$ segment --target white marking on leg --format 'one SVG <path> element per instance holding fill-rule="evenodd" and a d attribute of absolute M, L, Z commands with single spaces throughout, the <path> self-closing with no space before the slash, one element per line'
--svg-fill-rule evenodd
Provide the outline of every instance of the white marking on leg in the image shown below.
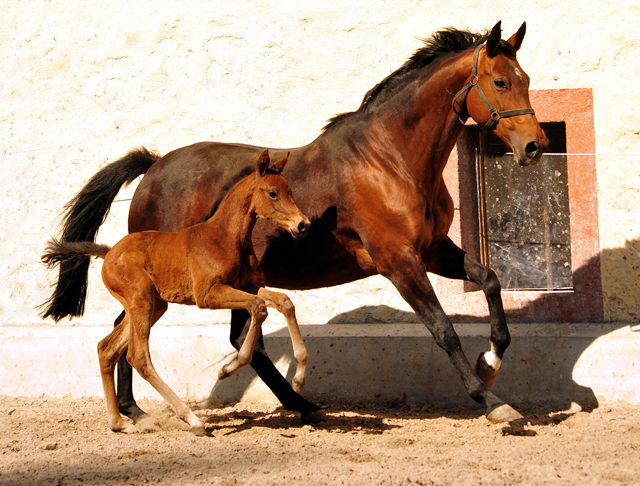
<path fill-rule="evenodd" d="M 491 350 L 484 353 L 485 360 L 490 367 L 496 372 L 500 369 L 502 359 L 498 357 L 498 356 L 495 350 L 495 345 L 491 342 Z"/>

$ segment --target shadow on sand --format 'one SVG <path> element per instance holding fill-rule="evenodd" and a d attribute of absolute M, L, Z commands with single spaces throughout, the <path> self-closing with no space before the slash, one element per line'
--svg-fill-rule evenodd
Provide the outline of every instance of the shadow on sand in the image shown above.
<path fill-rule="evenodd" d="M 410 394 L 400 394 L 390 399 L 384 391 L 354 401 L 340 395 L 340 387 L 370 389 L 372 380 L 377 380 L 374 369 L 362 368 L 358 357 L 353 356 L 359 352 L 358 338 L 316 337 L 312 334 L 306 338 L 311 357 L 306 395 L 327 407 L 338 402 L 344 411 L 360 403 L 374 403 L 394 407 L 426 406 L 465 407 L 473 414 L 481 413 L 477 404 L 467 397 L 461 382 L 443 352 L 438 349 L 432 354 L 433 340 L 427 335 L 407 338 L 406 346 L 425 351 L 415 360 L 416 351 L 406 352 L 408 361 L 403 362 L 405 352 L 385 353 L 385 343 L 398 338 L 391 335 L 367 342 L 380 349 L 368 350 L 380 354 L 379 364 L 397 372 L 390 379 L 400 387 L 405 386 Z M 574 381 L 572 372 L 581 356 L 599 337 L 607 335 L 618 329 L 629 326 L 630 322 L 604 322 L 605 316 L 620 317 L 620 312 L 604 311 L 600 320 L 589 319 L 589 332 L 576 332 L 570 340 L 560 339 L 552 333 L 536 336 L 535 346 L 527 335 L 527 325 L 541 321 L 534 316 L 525 319 L 517 310 L 508 319 L 513 338 L 495 388 L 496 394 L 521 409 L 530 406 L 543 407 L 550 413 L 566 411 L 576 402 L 584 412 L 598 407 L 598 401 L 593 390 Z M 592 274 L 594 267 L 604 261 L 611 270 L 603 279 L 614 279 L 624 289 L 626 302 L 640 302 L 640 285 L 629 285 L 629 282 L 640 282 L 640 240 L 632 240 L 621 248 L 606 250 L 573 273 L 579 282 L 582 272 Z M 327 325 L 420 323 L 416 314 L 380 305 L 369 305 L 335 316 Z M 254 371 L 246 369 L 229 379 L 215 383 L 209 397 L 209 406 L 214 407 L 238 403 L 257 379 Z M 466 355 L 473 363 L 479 353 L 487 350 L 488 319 L 462 315 L 451 315 L 451 320 L 481 327 L 473 336 L 460 332 Z M 286 333 L 265 336 L 266 347 L 272 360 L 286 368 L 287 380 L 291 379 L 296 368 Z M 544 308 L 555 305 L 553 292 L 534 301 L 535 308 Z M 436 378 L 450 383 L 438 384 L 431 375 L 420 391 L 420 374 L 433 375 L 433 367 L 437 368 Z M 578 331 L 582 319 L 560 321 Z M 334 362 L 336 347 L 344 358 L 342 363 Z M 612 298 L 601 293 L 603 305 L 610 306 Z M 449 395 L 441 390 L 446 386 L 457 390 Z M 333 347 L 330 356 L 323 358 L 321 352 Z M 623 309 L 633 319 L 633 310 Z M 578 308 L 574 315 L 583 315 Z M 335 388 L 336 394 L 326 392 Z M 341 373 L 349 377 L 341 380 Z M 333 340 L 328 344 L 320 340 Z M 428 394 L 434 389 L 434 397 Z"/>

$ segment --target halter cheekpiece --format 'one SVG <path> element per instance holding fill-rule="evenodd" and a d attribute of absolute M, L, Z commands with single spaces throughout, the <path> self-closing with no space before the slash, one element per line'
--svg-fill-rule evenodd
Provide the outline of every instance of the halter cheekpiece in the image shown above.
<path fill-rule="evenodd" d="M 490 117 L 486 124 L 481 128 L 484 130 L 489 130 L 502 118 L 507 118 L 520 115 L 531 114 L 535 114 L 533 108 L 529 108 L 499 111 L 493 107 L 484 93 L 479 83 L 477 72 L 478 59 L 480 49 L 485 45 L 480 45 L 475 49 L 473 57 L 473 62 L 470 81 L 465 84 L 456 94 L 453 98 L 452 105 L 454 111 L 463 124 L 468 120 L 470 116 L 466 109 L 466 98 L 463 106 L 463 110 L 457 111 L 455 104 L 458 98 L 464 93 L 475 87 L 481 99 L 484 103 L 490 113 Z"/>

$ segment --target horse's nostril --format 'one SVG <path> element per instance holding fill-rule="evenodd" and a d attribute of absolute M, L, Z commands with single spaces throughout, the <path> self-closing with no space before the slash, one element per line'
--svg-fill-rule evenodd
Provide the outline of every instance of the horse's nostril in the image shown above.
<path fill-rule="evenodd" d="M 539 144 L 535 141 L 531 141 L 526 145 L 525 150 L 528 156 L 531 157 L 535 156 L 539 148 Z"/>
<path fill-rule="evenodd" d="M 308 225 L 303 221 L 304 222 L 300 222 L 298 226 L 298 231 L 301 233 L 305 233 L 308 229 Z"/>

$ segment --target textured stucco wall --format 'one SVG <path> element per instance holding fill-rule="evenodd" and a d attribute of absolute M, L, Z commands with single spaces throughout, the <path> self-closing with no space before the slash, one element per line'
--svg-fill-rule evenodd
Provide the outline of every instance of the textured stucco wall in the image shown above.
<path fill-rule="evenodd" d="M 285 147 L 310 143 L 331 115 L 356 109 L 366 91 L 402 64 L 431 32 L 447 25 L 481 31 L 502 18 L 506 38 L 526 20 L 529 28 L 518 60 L 533 79 L 531 89 L 592 88 L 594 94 L 600 231 L 603 281 L 609 319 L 636 322 L 640 313 L 640 112 L 636 107 L 640 92 L 637 81 L 640 68 L 640 35 L 637 30 L 640 4 L 627 0 L 604 6 L 597 2 L 541 0 L 520 5 L 500 0 L 490 3 L 474 1 L 424 2 L 401 0 L 393 2 L 275 2 L 261 1 L 99 2 L 25 0 L 0 4 L 0 186 L 0 326 L 52 325 L 40 320 L 34 307 L 46 299 L 51 277 L 38 261 L 46 240 L 55 233 L 61 208 L 98 169 L 139 143 L 163 152 L 204 139 Z M 291 293 L 302 322 L 323 323 L 340 313 L 365 305 L 385 304 L 394 309 L 409 310 L 383 278 L 375 278 L 336 289 Z M 72 324 L 98 325 L 110 323 L 121 309 L 100 285 L 98 265 L 93 266 L 87 314 Z M 98 239 L 111 244 L 126 233 L 126 217 L 133 187 L 121 192 Z M 211 323 L 211 314 L 181 308 L 171 310 L 163 324 Z M 391 309 L 389 320 L 402 320 L 403 315 Z M 228 313 L 217 313 L 212 321 L 225 322 Z"/>

